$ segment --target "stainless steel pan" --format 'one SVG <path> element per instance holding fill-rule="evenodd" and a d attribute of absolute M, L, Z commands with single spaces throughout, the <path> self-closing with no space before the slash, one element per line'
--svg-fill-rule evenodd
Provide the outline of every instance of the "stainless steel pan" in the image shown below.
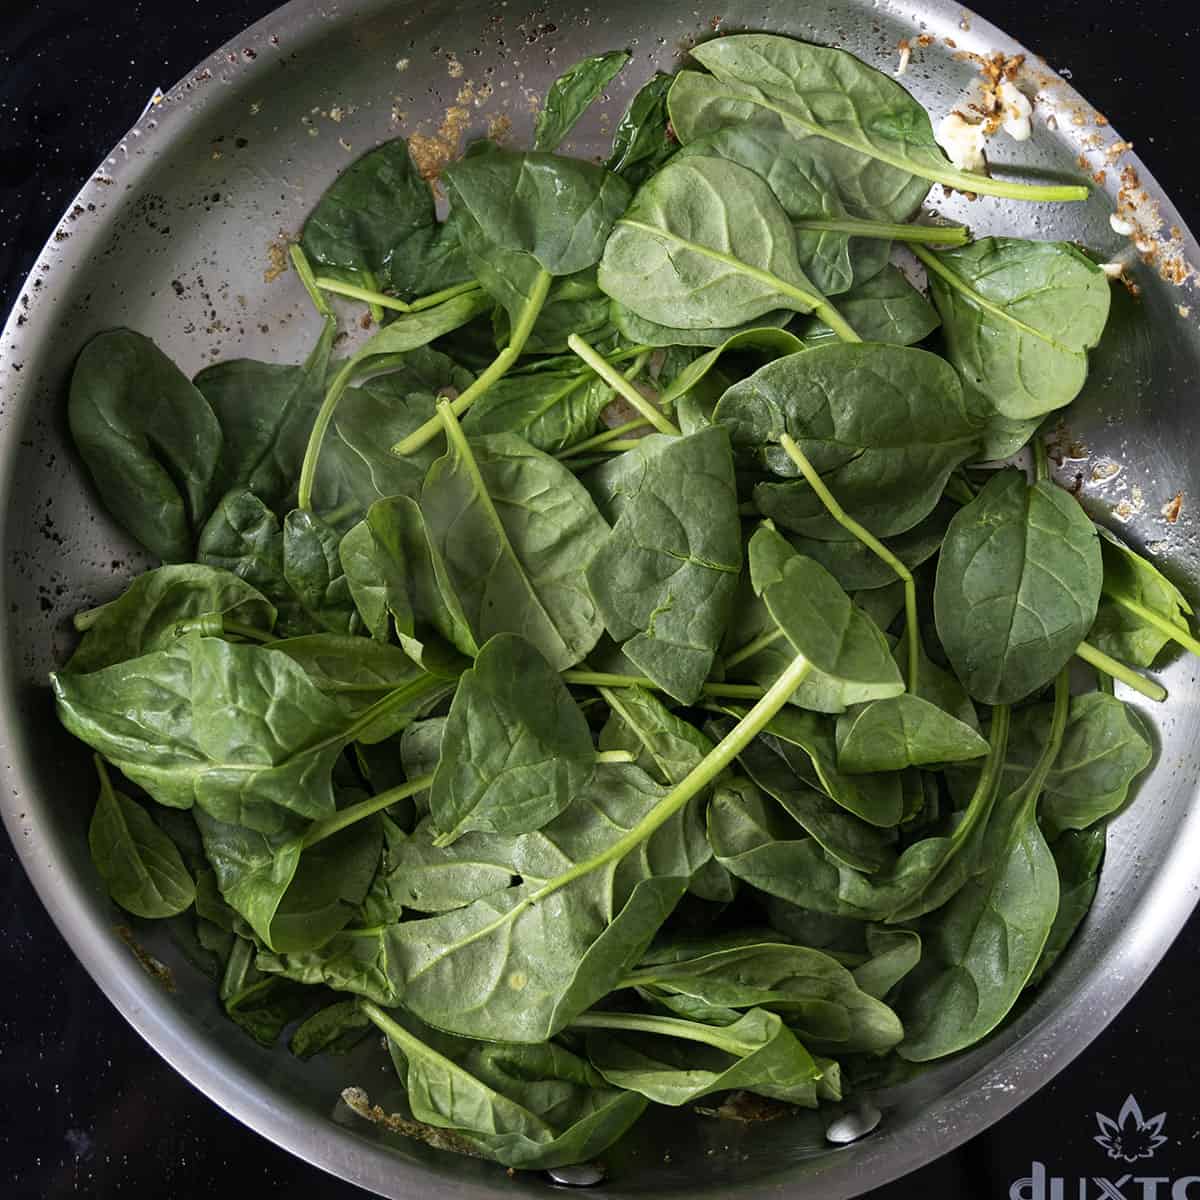
<path fill-rule="evenodd" d="M 915 41 L 905 82 L 938 117 L 978 70 L 961 52 L 1018 54 L 1019 45 L 947 0 L 824 0 L 804 5 L 745 0 L 702 10 L 691 1 L 525 6 L 525 0 L 423 6 L 413 0 L 295 0 L 208 59 L 147 113 L 88 182 L 38 262 L 0 339 L 0 475 L 4 576 L 0 693 L 4 820 L 40 895 L 73 948 L 113 1002 L 163 1056 L 230 1113 L 316 1165 L 386 1196 L 540 1194 L 546 1180 L 428 1151 L 358 1120 L 338 1099 L 346 1084 L 359 1084 L 386 1107 L 397 1091 L 373 1042 L 354 1057 L 305 1063 L 258 1048 L 220 1015 L 211 987 L 190 968 L 160 928 L 136 928 L 135 939 L 170 971 L 175 991 L 147 972 L 115 929 L 125 922 L 108 902 L 88 859 L 85 830 L 95 792 L 86 754 L 56 726 L 45 678 L 70 646 L 69 613 L 112 596 L 146 563 L 104 517 L 68 445 L 63 389 L 78 348 L 98 329 L 124 323 L 150 335 L 187 370 L 234 354 L 298 362 L 313 336 L 313 321 L 296 276 L 279 272 L 282 244 L 336 173 L 373 144 L 401 133 L 423 135 L 422 153 L 450 152 L 467 132 L 527 134 L 535 101 L 558 72 L 584 54 L 628 44 L 636 56 L 574 148 L 598 151 L 634 87 L 714 27 L 780 30 L 845 47 L 890 71 L 902 36 Z M 1134 806 L 1114 824 L 1095 911 L 1050 982 L 997 1038 L 880 1100 L 885 1117 L 874 1135 L 840 1149 L 825 1140 L 828 1114 L 747 1127 L 674 1112 L 649 1119 L 609 1157 L 604 1195 L 850 1197 L 895 1178 L 957 1145 L 1006 1113 L 1075 1057 L 1137 990 L 1193 909 L 1200 884 L 1200 816 L 1194 804 L 1200 755 L 1198 692 L 1191 663 L 1177 661 L 1162 674 L 1172 698 L 1152 715 L 1161 739 L 1158 765 Z M 1198 574 L 1193 515 L 1200 500 L 1200 344 L 1191 292 L 1138 265 L 1139 299 L 1116 290 L 1114 323 L 1063 440 L 1067 479 L 1079 476 L 1085 501 L 1158 556 L 1194 596 Z M 1110 256 L 1136 254 L 1108 225 L 1123 167 L 1133 169 L 1168 230 L 1181 222 L 1134 155 L 1104 151 L 1119 139 L 1065 82 L 1029 60 L 1041 92 L 1034 142 L 996 148 L 1028 174 L 1076 173 L 1080 153 L 1106 175 L 1089 204 L 1036 209 L 990 200 L 939 200 L 945 213 L 991 231 L 1080 240 Z M 1181 491 L 1183 513 L 1170 525 L 1159 509 Z M 1200 260 L 1195 241 L 1182 230 L 1176 248 L 1185 259 Z"/>

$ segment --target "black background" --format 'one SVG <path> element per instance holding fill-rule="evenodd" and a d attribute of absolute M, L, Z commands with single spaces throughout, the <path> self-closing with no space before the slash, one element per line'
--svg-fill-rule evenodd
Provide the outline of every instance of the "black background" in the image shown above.
<path fill-rule="evenodd" d="M 260 1197 L 349 1198 L 366 1194 L 317 1172 L 233 1121 L 166 1066 L 114 1011 L 64 945 L 4 840 L 0 838 L 0 1071 L 0 1196 L 7 1198 L 112 1197 L 135 1194 L 191 1200 L 225 1190 Z M 169 87 L 207 53 L 277 6 L 270 0 L 157 0 L 153 3 L 101 0 L 0 0 L 0 313 L 5 312 L 60 214 L 96 164 L 136 118 L 154 86 Z M 1193 1089 L 1200 1001 L 1200 919 L 1196 917 L 1138 997 L 1078 1061 L 992 1130 L 909 1178 L 871 1194 L 878 1200 L 917 1196 L 1000 1200 L 1037 1159 L 1067 1179 L 1071 1197 L 1079 1175 L 1200 1175 L 1200 1102 Z M 1200 4 L 1193 0 L 1143 4 L 1122 0 L 1061 0 L 1057 3 L 994 1 L 979 6 L 986 16 L 1072 76 L 1077 87 L 1131 140 L 1193 228 L 1200 227 L 1200 116 L 1195 83 L 1200 75 Z M 1111 1162 L 1093 1142 L 1095 1110 L 1114 1115 L 1132 1091 L 1150 1114 L 1166 1110 L 1169 1141 L 1150 1162 L 1131 1167 Z"/>

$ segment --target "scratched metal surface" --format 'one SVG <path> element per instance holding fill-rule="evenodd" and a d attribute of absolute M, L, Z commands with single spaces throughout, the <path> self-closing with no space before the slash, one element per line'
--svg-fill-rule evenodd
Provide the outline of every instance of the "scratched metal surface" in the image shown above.
<path fill-rule="evenodd" d="M 559 8 L 467 3 L 450 10 L 384 0 L 324 5 L 298 0 L 208 59 L 150 110 L 94 174 L 37 264 L 0 339 L 0 493 L 3 497 L 4 629 L 0 652 L 5 822 L 47 907 L 101 987 L 157 1049 L 212 1098 L 274 1140 L 324 1168 L 387 1196 L 542 1191 L 541 1176 L 507 1179 L 485 1164 L 450 1158 L 382 1134 L 354 1118 L 337 1099 L 346 1083 L 361 1083 L 385 1107 L 401 1100 L 372 1045 L 350 1060 L 303 1063 L 253 1046 L 220 1015 L 210 990 L 151 925 L 136 934 L 173 969 L 181 986 L 169 996 L 142 974 L 113 930 L 116 919 L 88 863 L 84 833 L 92 789 L 85 755 L 56 728 L 44 677 L 70 646 L 69 613 L 113 594 L 147 563 L 104 517 L 67 446 L 63 389 L 76 351 L 97 330 L 121 323 L 147 332 L 188 371 L 229 355 L 299 361 L 315 329 L 296 277 L 271 270 L 280 247 L 336 172 L 373 144 L 401 133 L 439 141 L 439 130 L 481 135 L 506 122 L 518 144 L 531 126 L 534 102 L 557 72 L 585 53 L 628 44 L 636 57 L 569 151 L 598 151 L 632 91 L 657 67 L 671 68 L 692 41 L 712 34 L 711 14 L 685 4 Z M 1162 747 L 1152 783 L 1114 827 L 1096 911 L 1052 982 L 999 1038 L 883 1099 L 884 1123 L 865 1142 L 828 1153 L 823 1116 L 749 1128 L 671 1113 L 654 1117 L 608 1156 L 609 1182 L 597 1191 L 610 1197 L 664 1193 L 849 1197 L 904 1173 L 995 1121 L 1072 1058 L 1135 991 L 1195 904 L 1197 722 L 1195 677 L 1184 660 L 1162 673 L 1172 698 L 1155 716 Z M 1159 513 L 1177 491 L 1197 495 L 1195 394 L 1200 351 L 1191 295 L 1139 266 L 1140 307 L 1118 290 L 1113 328 L 1063 440 L 1065 481 L 1082 478 L 1085 501 L 1187 581 L 1197 577 L 1196 532 L 1189 504 L 1173 527 Z M 916 53 L 905 82 L 936 115 L 951 106 L 976 69 L 955 53 L 1017 49 L 1003 34 L 952 4 L 887 5 L 840 1 L 811 7 L 751 2 L 723 6 L 721 28 L 764 27 L 841 45 L 890 70 L 899 38 L 928 32 L 937 40 Z M 1081 240 L 1111 258 L 1130 251 L 1108 225 L 1122 164 L 1134 167 L 1152 195 L 1157 190 L 1133 155 L 1123 155 L 1088 204 L 1034 211 L 1001 201 L 930 198 L 941 211 L 990 230 Z M 1048 70 L 1036 68 L 1043 97 L 1033 144 L 996 148 L 1027 171 L 1075 173 L 1081 152 L 1096 171 L 1119 136 Z M 1166 227 L 1180 223 L 1164 199 Z M 1185 256 L 1200 258 L 1185 234 Z"/>

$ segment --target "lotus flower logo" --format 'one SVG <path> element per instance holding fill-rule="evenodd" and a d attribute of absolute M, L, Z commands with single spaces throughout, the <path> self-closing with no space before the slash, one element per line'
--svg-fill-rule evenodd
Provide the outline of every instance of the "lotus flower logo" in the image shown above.
<path fill-rule="evenodd" d="M 1168 1140 L 1161 1132 L 1166 1116 L 1164 1112 L 1146 1120 L 1135 1098 L 1131 1094 L 1125 1100 L 1116 1121 L 1100 1113 L 1094 1114 L 1101 1132 L 1093 1139 L 1106 1150 L 1109 1158 L 1130 1163 L 1153 1156 L 1156 1150 Z"/>

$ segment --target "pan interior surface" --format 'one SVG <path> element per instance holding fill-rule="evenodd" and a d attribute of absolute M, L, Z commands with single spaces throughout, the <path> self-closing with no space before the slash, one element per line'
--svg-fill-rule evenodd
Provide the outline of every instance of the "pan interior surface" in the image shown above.
<path fill-rule="evenodd" d="M 0 462 L 4 491 L 4 693 L 5 821 L 43 899 L 76 952 L 114 1002 L 164 1056 L 233 1115 L 315 1164 L 384 1196 L 541 1194 L 546 1179 L 444 1154 L 359 1118 L 339 1098 L 353 1084 L 387 1112 L 401 1105 L 399 1085 L 374 1037 L 351 1054 L 298 1061 L 283 1046 L 267 1052 L 223 1017 L 212 985 L 186 958 L 163 923 L 133 923 L 132 938 L 163 970 L 145 973 L 89 860 L 86 831 L 96 791 L 89 755 L 56 724 L 46 678 L 72 647 L 71 613 L 112 598 L 150 562 L 107 519 L 70 445 L 65 413 L 66 383 L 79 348 L 98 330 L 123 325 L 147 334 L 188 373 L 233 356 L 298 363 L 311 347 L 318 323 L 285 250 L 336 173 L 381 141 L 404 135 L 430 175 L 479 135 L 526 145 L 539 100 L 556 75 L 584 55 L 625 47 L 634 57 L 563 150 L 588 157 L 604 154 L 627 100 L 656 69 L 675 70 L 691 45 L 720 31 L 769 30 L 842 47 L 891 73 L 901 38 L 914 47 L 903 82 L 939 121 L 979 72 L 979 57 L 1022 52 L 1009 38 L 956 4 L 827 0 L 807 5 L 737 2 L 715 13 L 683 3 L 526 8 L 519 0 L 422 6 L 402 0 L 295 0 L 210 58 L 146 113 L 87 184 L 36 267 L 0 340 Z M 1200 766 L 1198 687 L 1188 663 L 1177 659 L 1156 673 L 1171 695 L 1161 707 L 1138 703 L 1159 738 L 1157 763 L 1129 809 L 1112 825 L 1096 907 L 1065 958 L 1004 1029 L 971 1052 L 874 1097 L 884 1117 L 870 1137 L 834 1148 L 825 1129 L 854 1104 L 753 1125 L 658 1108 L 606 1157 L 607 1179 L 595 1195 L 853 1197 L 947 1151 L 1007 1112 L 1070 1061 L 1131 997 L 1196 904 L 1200 822 L 1193 803 Z M 1114 288 L 1112 323 L 1058 440 L 1057 469 L 1093 514 L 1152 555 L 1194 601 L 1199 570 L 1191 497 L 1200 495 L 1199 337 L 1189 292 L 1151 266 L 1134 266 L 1140 295 Z M 1087 204 L 1039 206 L 931 192 L 929 206 L 979 232 L 1078 241 L 1108 258 L 1137 259 L 1108 221 L 1125 167 L 1158 206 L 1164 232 L 1182 222 L 1131 154 L 1110 150 L 1120 137 L 1063 82 L 1029 57 L 1025 82 L 1038 96 L 1032 142 L 993 141 L 993 169 L 1019 178 L 1078 179 L 1081 159 L 1098 180 Z M 1180 233 L 1179 261 L 1200 259 L 1193 239 Z"/>

